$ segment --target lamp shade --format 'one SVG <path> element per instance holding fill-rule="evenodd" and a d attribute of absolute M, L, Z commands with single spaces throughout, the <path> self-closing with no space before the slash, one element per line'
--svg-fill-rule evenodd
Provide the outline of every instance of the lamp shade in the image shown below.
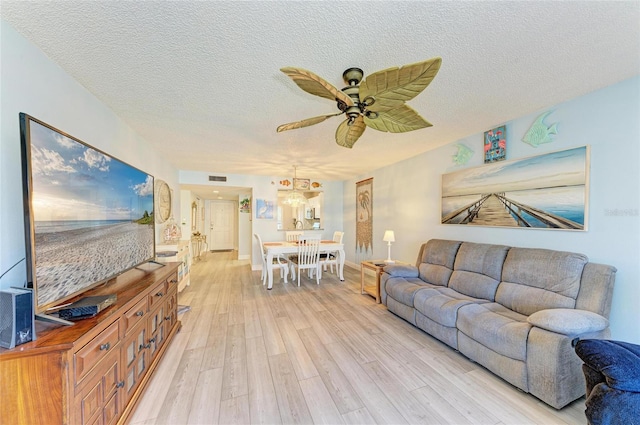
<path fill-rule="evenodd" d="M 384 234 L 383 241 L 388 242 L 395 242 L 394 230 L 386 230 Z"/>

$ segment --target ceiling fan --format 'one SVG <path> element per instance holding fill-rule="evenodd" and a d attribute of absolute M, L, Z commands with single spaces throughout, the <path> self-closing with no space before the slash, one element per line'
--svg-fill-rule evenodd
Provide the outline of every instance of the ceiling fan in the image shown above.
<path fill-rule="evenodd" d="M 399 67 L 395 67 L 376 72 L 363 79 L 363 71 L 358 68 L 350 68 L 344 71 L 343 78 L 348 86 L 340 90 L 317 75 L 307 70 L 291 67 L 285 67 L 280 70 L 291 78 L 300 88 L 311 94 L 336 101 L 339 113 L 323 115 L 281 125 L 277 128 L 277 132 L 301 128 L 320 123 L 331 117 L 346 114 L 347 119 L 338 126 L 336 133 L 336 143 L 341 146 L 351 148 L 363 133 L 367 126 L 380 131 L 396 133 L 406 132 L 433 126 L 404 102 L 412 99 L 424 90 L 436 76 L 442 61 L 439 56 L 425 61 Z"/>

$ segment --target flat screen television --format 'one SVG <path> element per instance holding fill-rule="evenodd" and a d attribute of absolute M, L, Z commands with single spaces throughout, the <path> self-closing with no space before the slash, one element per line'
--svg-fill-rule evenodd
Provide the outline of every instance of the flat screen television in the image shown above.
<path fill-rule="evenodd" d="M 154 177 L 107 154 L 27 114 L 20 113 L 20 118 L 26 246 L 27 286 L 34 289 L 35 313 L 43 313 L 98 285 L 106 282 L 124 272 L 155 259 L 154 200 Z"/>

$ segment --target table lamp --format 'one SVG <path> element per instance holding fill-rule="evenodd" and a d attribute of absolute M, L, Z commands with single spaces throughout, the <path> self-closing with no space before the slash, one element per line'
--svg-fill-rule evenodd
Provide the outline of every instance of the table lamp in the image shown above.
<path fill-rule="evenodd" d="M 386 230 L 384 234 L 383 241 L 387 242 L 388 246 L 388 257 L 385 261 L 385 263 L 394 263 L 394 262 L 391 258 L 390 251 L 391 247 L 391 243 L 396 241 L 395 240 L 394 231 L 392 230 Z"/>

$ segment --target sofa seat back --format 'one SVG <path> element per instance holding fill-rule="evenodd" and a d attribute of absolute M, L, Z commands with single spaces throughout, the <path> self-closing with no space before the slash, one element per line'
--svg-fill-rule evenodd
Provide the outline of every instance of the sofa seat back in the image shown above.
<path fill-rule="evenodd" d="M 452 273 L 457 252 L 462 242 L 458 241 L 433 239 L 421 246 L 416 265 L 419 271 L 419 277 L 424 281 L 431 284 L 441 286 L 447 286 Z"/>
<path fill-rule="evenodd" d="M 448 287 L 460 293 L 471 297 L 494 301 L 497 288 L 501 280 L 503 264 L 510 247 L 500 245 L 472 243 L 468 242 L 463 242 L 460 246 L 455 259 L 454 268 L 449 281 Z"/>
<path fill-rule="evenodd" d="M 559 308 L 575 308 L 576 302 L 580 289 L 581 280 L 584 268 L 588 261 L 587 257 L 581 254 L 544 249 L 522 248 L 511 248 L 506 257 L 502 271 L 502 279 L 496 291 L 495 301 L 514 311 L 527 316 L 544 309 Z"/>

